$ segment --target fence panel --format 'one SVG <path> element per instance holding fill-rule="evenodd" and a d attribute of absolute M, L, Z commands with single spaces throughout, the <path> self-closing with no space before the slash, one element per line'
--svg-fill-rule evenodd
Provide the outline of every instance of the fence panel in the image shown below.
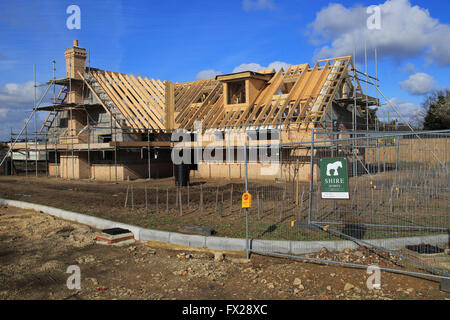
<path fill-rule="evenodd" d="M 336 250 L 364 248 L 379 256 L 384 262 L 382 269 L 441 277 L 449 277 L 449 259 L 442 253 L 444 246 L 448 244 L 448 232 L 450 225 L 449 202 L 450 197 L 448 167 L 450 131 L 413 133 L 409 132 L 342 132 L 336 133 L 313 131 L 311 141 L 280 143 L 280 177 L 271 182 L 251 183 L 249 187 L 254 199 L 254 205 L 249 214 L 249 237 L 252 243 L 250 250 L 254 252 L 296 257 L 303 252 L 319 252 L 323 246 Z M 336 158 L 346 159 L 349 199 L 326 199 L 321 196 L 326 188 L 322 184 L 320 164 Z M 303 259 L 364 267 L 370 266 L 374 262 L 359 253 L 360 258 L 350 259 L 351 253 L 344 258 L 335 254 L 325 256 L 315 253 L 300 257 Z M 331 179 L 341 173 L 342 167 L 336 166 L 336 173 L 331 167 L 321 173 Z M 423 256 L 424 251 L 437 254 L 433 259 Z M 300 241 L 311 241 L 308 245 Z"/>

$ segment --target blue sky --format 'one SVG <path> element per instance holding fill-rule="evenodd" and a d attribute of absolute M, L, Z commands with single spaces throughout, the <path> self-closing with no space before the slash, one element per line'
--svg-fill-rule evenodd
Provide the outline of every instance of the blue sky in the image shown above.
<path fill-rule="evenodd" d="M 37 81 L 42 83 L 52 78 L 51 60 L 56 60 L 57 77 L 64 76 L 64 50 L 71 45 L 73 39 L 78 39 L 80 46 L 89 50 L 92 67 L 179 82 L 189 81 L 221 73 L 228 73 L 238 70 L 277 67 L 308 62 L 313 65 L 316 58 L 352 54 L 355 43 L 359 70 L 364 71 L 364 46 L 368 47 L 368 72 L 374 74 L 374 47 L 378 50 L 378 73 L 383 93 L 397 105 L 406 118 L 415 113 L 427 93 L 433 89 L 450 87 L 450 1 L 383 0 L 379 1 L 288 1 L 274 0 L 192 1 L 13 1 L 5 0 L 0 3 L 1 16 L 0 21 L 0 140 L 7 138 L 10 128 L 20 132 L 22 124 L 33 104 L 33 64 L 37 69 Z M 81 30 L 70 30 L 66 27 L 67 7 L 74 4 L 81 8 Z M 366 20 L 369 16 L 365 9 L 371 5 L 379 5 L 381 26 L 379 30 L 367 30 Z M 381 117 L 389 110 L 392 118 L 394 111 L 385 105 L 380 112 Z M 38 120 L 46 117 L 42 112 Z M 374 89 L 369 94 L 375 95 Z"/>

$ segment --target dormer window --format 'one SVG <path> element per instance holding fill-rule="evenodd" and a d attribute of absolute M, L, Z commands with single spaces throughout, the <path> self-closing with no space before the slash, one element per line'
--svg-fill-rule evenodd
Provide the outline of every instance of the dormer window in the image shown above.
<path fill-rule="evenodd" d="M 243 80 L 241 81 L 229 82 L 227 88 L 228 86 L 228 99 L 227 104 L 237 104 L 246 103 L 246 98 L 245 81 Z"/>
<path fill-rule="evenodd" d="M 271 72 L 261 73 L 250 71 L 245 71 L 237 73 L 216 76 L 216 80 L 221 81 L 223 85 L 225 102 L 224 106 L 235 111 L 247 108 L 249 105 L 253 104 L 256 98 L 261 92 L 267 84 L 269 80 L 273 77 L 275 71 L 269 70 Z"/>

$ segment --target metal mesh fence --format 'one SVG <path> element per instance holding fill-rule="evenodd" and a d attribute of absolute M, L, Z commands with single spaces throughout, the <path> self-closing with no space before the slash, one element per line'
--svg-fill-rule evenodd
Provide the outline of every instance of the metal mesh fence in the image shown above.
<path fill-rule="evenodd" d="M 410 272 L 424 272 L 448 276 L 449 259 L 444 256 L 434 260 L 423 257 L 421 253 L 441 253 L 448 242 L 448 229 L 450 225 L 449 202 L 450 195 L 448 169 L 450 132 L 423 132 L 419 133 L 385 132 L 349 132 L 335 133 L 316 131 L 311 135 L 311 141 L 282 144 L 280 179 L 260 186 L 250 186 L 250 192 L 256 195 L 256 203 L 249 213 L 249 228 L 250 240 L 282 240 L 259 242 L 254 252 L 281 254 L 286 253 L 293 254 L 302 253 L 302 245 L 299 240 L 316 240 L 309 248 L 316 247 L 318 253 L 325 244 L 319 240 L 339 240 L 330 245 L 342 249 L 356 245 L 371 249 L 378 257 L 385 256 L 385 267 Z M 347 166 L 349 199 L 325 199 L 322 195 L 324 188 L 321 177 L 321 159 L 345 159 Z M 345 259 L 338 255 L 308 255 L 303 258 L 334 263 L 361 266 L 371 263 L 367 259 L 351 259 L 348 253 Z"/>
<path fill-rule="evenodd" d="M 315 133 L 316 140 L 318 140 L 312 162 L 317 166 L 320 159 L 338 157 L 347 159 L 350 195 L 350 200 L 329 200 L 321 199 L 321 179 L 315 179 L 313 185 L 313 199 L 310 214 L 312 222 L 343 225 L 354 224 L 361 228 L 360 233 L 371 226 L 375 231 L 368 230 L 367 234 L 360 234 L 361 237 L 370 238 L 387 237 L 391 230 L 396 236 L 412 234 L 414 231 L 427 232 L 434 230 L 442 230 L 450 226 L 449 205 L 449 179 L 447 165 L 449 157 L 448 143 L 449 133 L 391 134 L 380 135 L 376 133 L 355 135 L 327 141 L 328 133 Z"/>

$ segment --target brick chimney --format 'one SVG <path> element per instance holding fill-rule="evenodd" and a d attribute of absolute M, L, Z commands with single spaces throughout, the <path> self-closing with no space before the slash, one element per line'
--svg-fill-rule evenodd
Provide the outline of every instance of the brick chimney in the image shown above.
<path fill-rule="evenodd" d="M 66 49 L 65 53 L 66 65 L 66 77 L 74 79 L 81 79 L 78 73 L 84 74 L 86 66 L 86 60 L 87 54 L 85 49 L 78 47 L 78 40 L 74 40 L 72 47 Z M 82 84 L 76 81 L 72 81 L 70 87 L 71 92 L 67 94 L 67 102 L 72 103 L 83 103 L 82 88 Z M 67 89 L 69 90 L 69 85 Z"/>
<path fill-rule="evenodd" d="M 87 54 L 85 49 L 78 46 L 78 40 L 73 40 L 73 46 L 66 49 L 65 53 L 66 63 L 66 76 L 77 79 L 81 79 L 82 78 L 78 75 L 78 71 L 84 73 L 86 66 L 86 60 Z"/>

